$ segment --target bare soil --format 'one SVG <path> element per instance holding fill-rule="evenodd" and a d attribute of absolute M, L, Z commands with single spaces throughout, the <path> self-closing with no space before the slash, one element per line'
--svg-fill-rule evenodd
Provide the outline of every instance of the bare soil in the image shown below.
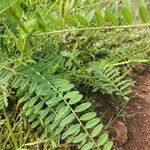
<path fill-rule="evenodd" d="M 148 70 L 146 71 L 140 75 L 136 75 L 135 81 L 136 81 L 134 90 L 133 91 L 133 97 L 128 104 L 125 110 L 128 113 L 134 114 L 135 112 L 135 115 L 128 119 L 127 119 L 125 123 L 124 123 L 127 129 L 127 138 L 126 142 L 119 147 L 118 146 L 118 150 L 150 150 L 150 73 Z"/>

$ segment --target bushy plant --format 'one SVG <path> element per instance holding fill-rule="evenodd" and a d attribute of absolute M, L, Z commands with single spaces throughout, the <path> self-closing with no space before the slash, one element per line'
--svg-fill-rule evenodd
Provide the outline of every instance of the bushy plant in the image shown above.
<path fill-rule="evenodd" d="M 61 139 L 68 143 L 76 144 L 80 150 L 97 149 L 111 150 L 113 143 L 108 137 L 108 133 L 104 128 L 103 120 L 97 116 L 96 112 L 90 110 L 92 103 L 88 100 L 84 98 L 85 96 L 79 92 L 79 87 L 75 86 L 76 82 L 87 87 L 91 87 L 93 92 L 98 91 L 111 96 L 111 102 L 114 107 L 122 108 L 128 102 L 133 82 L 122 68 L 130 69 L 136 62 L 150 62 L 147 54 L 149 46 L 149 34 L 144 34 L 150 25 L 148 23 L 149 19 L 148 10 L 144 1 L 140 1 L 137 5 L 137 10 L 132 10 L 133 4 L 128 0 L 123 2 L 115 1 L 104 1 L 100 2 L 96 0 L 70 0 L 58 0 L 52 1 L 40 0 L 33 0 L 29 1 L 21 0 L 8 1 L 2 0 L 0 7 L 1 20 L 0 29 L 0 39 L 1 43 L 0 52 L 1 57 L 0 64 L 0 108 L 3 115 L 6 118 L 8 127 L 10 121 L 7 116 L 6 111 L 12 103 L 12 92 L 15 96 L 15 101 L 21 112 L 23 118 L 27 118 L 28 122 L 32 128 L 42 128 L 43 134 L 41 139 L 46 139 L 52 137 L 55 139 Z M 11 134 L 15 149 L 23 148 L 28 145 L 18 145 L 13 134 Z M 58 145 L 53 142 L 50 144 L 53 149 Z"/>

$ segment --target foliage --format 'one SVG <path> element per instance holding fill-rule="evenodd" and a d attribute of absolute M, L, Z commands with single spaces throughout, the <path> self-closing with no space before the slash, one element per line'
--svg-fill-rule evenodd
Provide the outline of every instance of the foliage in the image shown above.
<path fill-rule="evenodd" d="M 78 91 L 83 91 L 75 84 L 84 85 L 86 88 L 91 86 L 93 92 L 98 91 L 102 93 L 110 95 L 113 106 L 120 108 L 124 106 L 129 101 L 129 96 L 133 82 L 125 71 L 129 69 L 138 62 L 150 62 L 147 54 L 149 46 L 149 34 L 145 35 L 145 33 L 148 29 L 149 25 L 149 18 L 147 5 L 141 0 L 137 5 L 137 10 L 133 13 L 133 5 L 130 1 L 126 0 L 121 3 L 112 0 L 100 2 L 97 0 L 91 0 L 78 1 L 58 0 L 52 1 L 38 0 L 32 1 L 18 0 L 8 1 L 2 0 L 0 7 L 0 40 L 1 44 L 0 51 L 1 58 L 0 63 L 0 108 L 3 116 L 6 120 L 5 124 L 12 137 L 13 144 L 16 149 L 28 146 L 24 143 L 18 144 L 10 126 L 10 121 L 6 113 L 7 109 L 11 107 L 12 93 L 15 95 L 16 102 L 24 120 L 26 117 L 31 128 L 37 129 L 39 127 L 43 130 L 42 140 L 49 139 L 51 148 L 56 148 L 58 143 L 54 141 L 65 140 L 66 143 L 72 143 L 77 145 L 80 150 L 97 149 L 101 149 L 108 150 L 112 148 L 113 142 L 109 140 L 107 131 L 104 130 L 105 126 L 102 121 L 92 109 L 92 103 L 82 94 Z M 9 141 L 6 138 L 6 143 Z"/>

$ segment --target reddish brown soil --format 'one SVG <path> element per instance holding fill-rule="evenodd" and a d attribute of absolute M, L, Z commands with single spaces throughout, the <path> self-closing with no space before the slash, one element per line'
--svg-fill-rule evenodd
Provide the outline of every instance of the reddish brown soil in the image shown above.
<path fill-rule="evenodd" d="M 150 74 L 147 70 L 147 72 L 145 72 L 141 75 L 137 75 L 135 81 L 136 79 L 135 87 L 133 92 L 133 96 L 134 96 L 130 101 L 126 109 L 127 113 L 135 113 L 135 115 L 129 119 L 127 119 L 125 124 L 127 128 L 128 132 L 128 139 L 126 143 L 118 148 L 118 150 L 150 150 Z"/>

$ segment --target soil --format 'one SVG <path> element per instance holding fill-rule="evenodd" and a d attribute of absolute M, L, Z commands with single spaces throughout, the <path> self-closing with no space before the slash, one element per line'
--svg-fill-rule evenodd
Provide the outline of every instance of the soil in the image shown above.
<path fill-rule="evenodd" d="M 135 86 L 133 92 L 133 97 L 130 101 L 125 109 L 125 111 L 129 114 L 135 114 L 135 115 L 126 120 L 125 123 L 124 123 L 128 131 L 123 133 L 127 134 L 127 138 L 126 141 L 117 148 L 119 150 L 150 150 L 150 71 L 148 71 L 148 70 L 143 73 L 139 75 L 136 75 L 135 82 L 136 80 Z M 118 145 L 120 144 L 119 142 Z"/>

